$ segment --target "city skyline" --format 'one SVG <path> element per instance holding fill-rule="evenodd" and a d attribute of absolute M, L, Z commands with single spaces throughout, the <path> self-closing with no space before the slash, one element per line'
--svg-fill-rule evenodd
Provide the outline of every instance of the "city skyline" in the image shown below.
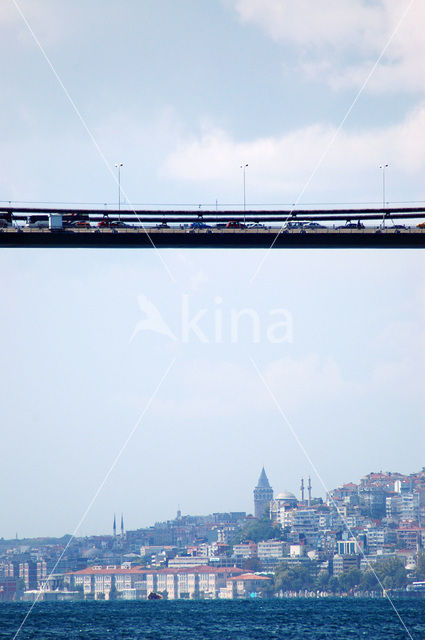
<path fill-rule="evenodd" d="M 286 501 L 309 506 L 312 501 L 319 504 L 324 502 L 323 497 L 312 493 L 311 478 L 300 478 L 299 495 L 281 488 L 275 491 L 270 483 L 263 465 L 259 477 L 253 491 L 252 510 L 245 512 L 234 510 L 227 513 L 236 513 L 245 514 L 248 518 L 261 519 L 265 516 L 269 518 L 270 503 L 274 501 Z M 393 479 L 394 484 L 398 482 L 408 482 L 409 478 L 416 477 L 418 473 L 425 473 L 425 467 L 422 467 L 421 471 L 404 474 L 397 471 L 371 471 L 359 478 L 358 484 L 350 480 L 330 489 L 329 495 L 325 496 L 325 501 L 334 493 L 348 486 L 358 486 L 370 477 L 386 476 Z M 125 514 L 121 512 L 119 518 L 119 526 L 117 522 L 117 514 L 113 512 L 111 530 L 111 534 L 106 531 L 93 535 L 119 537 L 124 538 L 128 529 L 124 526 Z M 260 487 L 267 487 L 270 491 L 267 498 L 260 498 L 261 503 L 266 503 L 267 508 L 255 515 L 258 498 L 256 491 Z M 176 512 L 175 520 L 182 518 L 188 518 L 206 517 L 208 514 L 196 513 L 183 513 L 179 505 Z M 18 540 L 34 539 L 30 536 L 26 538 L 20 538 L 16 532 L 16 536 L 9 541 Z M 163 522 L 169 522 L 174 519 L 171 517 L 166 520 L 160 520 L 156 523 L 151 522 L 149 526 Z M 45 534 L 34 538 L 55 538 L 56 536 L 51 536 L 46 532 Z M 56 538 L 60 539 L 65 536 L 69 536 L 71 532 L 65 532 Z M 213 513 L 213 515 L 226 513 L 218 508 Z M 0 535 L 0 540 L 6 541 L 5 537 Z M 76 535 L 76 539 L 82 536 Z"/>
<path fill-rule="evenodd" d="M 39 601 L 190 599 L 242 599 L 252 597 L 252 593 L 261 598 L 280 597 L 321 598 L 330 594 L 378 598 L 390 590 L 392 595 L 411 592 L 418 597 L 425 588 L 425 467 L 406 475 L 395 472 L 372 472 L 362 477 L 358 483 L 348 482 L 330 491 L 325 500 L 311 496 L 311 480 L 300 482 L 301 500 L 289 491 L 274 493 L 263 467 L 253 493 L 255 517 L 243 511 L 216 512 L 205 515 L 183 515 L 179 510 L 175 518 L 133 530 L 125 530 L 123 514 L 117 532 L 117 519 L 114 513 L 112 533 L 87 537 L 40 538 L 31 540 L 0 540 L 0 601 Z"/>
<path fill-rule="evenodd" d="M 1 536 L 43 536 L 47 522 L 51 533 L 93 534 L 110 528 L 110 514 L 124 512 L 128 529 L 174 516 L 179 504 L 186 514 L 251 508 L 251 488 L 263 463 L 276 490 L 298 493 L 299 478 L 311 476 L 315 494 L 376 468 L 421 469 L 425 444 L 423 389 L 425 385 L 425 277 L 422 251 L 261 250 L 1 250 L 0 381 L 2 467 L 0 472 Z M 211 0 L 207 8 L 197 0 L 101 0 L 58 3 L 53 0 L 19 0 L 0 7 L 3 92 L 0 149 L 0 201 L 140 203 L 147 205 L 238 206 L 308 203 L 382 202 L 383 165 L 389 164 L 385 176 L 387 202 L 424 202 L 425 148 L 424 144 L 423 5 L 385 0 L 374 7 L 362 0 Z M 230 319 L 237 316 L 239 325 L 235 337 Z"/>

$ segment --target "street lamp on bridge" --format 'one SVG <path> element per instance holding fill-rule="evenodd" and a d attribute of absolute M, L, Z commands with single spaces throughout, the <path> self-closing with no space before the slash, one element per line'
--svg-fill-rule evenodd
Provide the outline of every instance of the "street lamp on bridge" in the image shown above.
<path fill-rule="evenodd" d="M 248 167 L 248 164 L 243 164 L 239 167 L 244 170 L 243 171 L 243 203 L 244 213 L 246 209 L 246 167 Z M 245 212 L 244 214 L 244 224 L 245 222 Z"/>
<path fill-rule="evenodd" d="M 384 164 L 379 166 L 379 167 L 382 171 L 382 190 L 383 212 L 383 225 L 385 228 L 385 218 L 386 196 L 386 185 L 385 176 L 386 170 L 389 166 L 389 164 Z"/>
<path fill-rule="evenodd" d="M 118 168 L 118 208 L 120 212 L 121 201 L 121 195 L 120 178 L 120 174 L 121 168 L 123 165 L 123 163 L 115 163 L 115 167 Z M 119 214 L 119 221 L 120 219 L 120 213 Z"/>

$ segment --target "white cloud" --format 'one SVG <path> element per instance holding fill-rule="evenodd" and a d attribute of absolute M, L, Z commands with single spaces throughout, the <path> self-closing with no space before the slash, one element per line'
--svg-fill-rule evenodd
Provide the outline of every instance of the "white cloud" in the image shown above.
<path fill-rule="evenodd" d="M 370 5 L 360 0 L 234 0 L 235 7 L 242 21 L 257 24 L 276 40 L 285 40 L 301 46 L 318 47 L 328 46 L 332 47 L 345 48 L 355 45 L 370 49 L 374 38 L 378 30 L 383 31 L 382 17 L 383 7 Z"/>
<path fill-rule="evenodd" d="M 400 402 L 416 403 L 423 385 L 423 379 L 417 363 L 412 364 L 407 358 L 380 360 L 368 370 L 364 370 L 361 377 L 349 377 L 343 373 L 338 362 L 330 357 L 322 357 L 314 352 L 297 357 L 287 356 L 263 365 L 257 364 L 261 372 L 261 378 L 250 363 L 197 361 L 178 365 L 178 377 L 176 393 L 155 401 L 152 411 L 156 418 L 182 420 L 238 420 L 244 415 L 244 420 L 259 419 L 268 420 L 278 412 L 270 391 L 285 414 L 294 418 L 301 415 L 308 408 L 315 407 L 315 412 L 329 415 L 330 419 L 335 409 L 348 410 L 356 397 L 356 410 L 367 412 L 369 407 L 374 406 L 379 398 L 392 398 L 396 407 Z M 178 389 L 183 380 L 184 388 L 192 390 L 189 395 Z"/>
<path fill-rule="evenodd" d="M 42 46 L 63 44 L 71 36 L 71 32 L 75 33 L 78 22 L 73 12 L 64 5 L 59 6 L 52 0 L 32 0 L 28 2 L 18 0 L 17 6 L 11 1 L 2 4 L 0 8 L 0 25 L 14 32 L 19 42 L 25 46 L 36 47 L 33 37 L 25 23 L 24 18 L 28 23 Z"/>
<path fill-rule="evenodd" d="M 12 2 L 4 3 L 0 6 L 0 25 L 8 25 L 12 23 L 16 20 L 19 19 L 19 15 L 17 11 Z"/>
<path fill-rule="evenodd" d="M 289 44 L 296 48 L 300 68 L 311 77 L 322 78 L 335 88 L 351 86 L 360 87 L 395 30 L 395 34 L 378 68 L 367 86 L 374 91 L 403 90 L 423 91 L 425 87 L 425 40 L 423 36 L 423 26 L 425 18 L 425 4 L 418 2 L 414 3 L 401 23 L 400 19 L 409 5 L 409 0 L 384 0 L 372 3 L 362 0 L 230 0 L 242 22 L 257 25 L 276 41 Z"/>
<path fill-rule="evenodd" d="M 212 419 L 225 418 L 235 419 L 248 415 L 257 414 L 261 416 L 274 414 L 276 410 L 274 403 L 265 385 L 251 364 L 242 365 L 230 362 L 220 362 L 216 363 L 197 361 L 182 367 L 179 371 L 179 377 L 184 380 L 185 387 L 192 390 L 190 396 L 178 392 L 175 397 L 158 400 L 152 410 L 155 414 L 165 418 L 172 416 L 177 419 L 202 419 L 206 416 Z M 343 380 L 338 364 L 330 359 L 323 360 L 313 353 L 299 358 L 286 357 L 270 363 L 263 368 L 262 376 L 284 410 L 294 412 L 301 408 L 307 402 L 322 406 L 326 406 L 340 396 L 346 397 L 353 385 Z"/>
<path fill-rule="evenodd" d="M 352 384 L 343 379 L 339 366 L 334 360 L 330 359 L 323 360 L 313 353 L 297 360 L 290 357 L 286 357 L 271 363 L 263 371 L 264 378 L 285 412 L 286 408 L 292 410 L 297 409 L 307 403 L 328 405 L 337 399 L 351 395 Z"/>
<path fill-rule="evenodd" d="M 176 150 L 168 156 L 165 166 L 167 173 L 177 179 L 193 182 L 205 182 L 216 180 L 228 185 L 235 182 L 235 173 L 243 157 L 251 167 L 249 179 L 250 189 L 269 197 L 275 194 L 292 198 L 297 195 L 336 133 L 335 127 L 317 124 L 289 132 L 278 137 L 261 138 L 247 142 L 239 142 L 222 130 L 214 129 L 205 132 L 198 138 L 182 141 Z M 408 176 L 425 171 L 425 106 L 410 113 L 401 123 L 383 128 L 376 128 L 360 131 L 341 131 L 330 148 L 315 182 L 320 182 L 320 191 L 332 191 L 336 183 L 339 187 L 353 181 L 353 174 L 372 173 L 374 177 L 383 157 L 389 160 L 393 169 Z"/>
<path fill-rule="evenodd" d="M 382 354 L 386 353 L 386 359 L 382 359 L 376 363 L 371 373 L 371 381 L 378 394 L 390 392 L 393 398 L 397 394 L 404 398 L 421 398 L 425 382 L 425 366 L 424 362 L 425 350 L 425 332 L 424 328 L 425 310 L 419 299 L 414 317 L 405 321 L 393 322 L 386 325 L 376 339 L 376 344 Z M 388 352 L 388 345 L 391 345 L 391 353 Z M 422 293 L 421 288 L 418 295 Z"/>

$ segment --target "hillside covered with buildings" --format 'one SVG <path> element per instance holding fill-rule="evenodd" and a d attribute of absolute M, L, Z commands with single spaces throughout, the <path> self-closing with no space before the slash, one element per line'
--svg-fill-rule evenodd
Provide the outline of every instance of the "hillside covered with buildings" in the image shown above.
<path fill-rule="evenodd" d="M 402 593 L 421 594 L 425 589 L 425 469 L 409 475 L 390 472 L 369 473 L 357 484 L 350 482 L 330 491 L 325 499 L 313 497 L 311 479 L 301 481 L 299 497 L 285 490 L 275 495 L 264 468 L 254 489 L 254 516 L 243 512 L 217 513 L 201 516 L 177 515 L 174 519 L 132 531 L 125 531 L 123 516 L 118 527 L 114 516 L 111 535 L 77 538 L 18 540 L 0 540 L 0 601 L 33 600 L 178 598 L 232 598 L 307 595 L 316 596 L 341 593 L 378 595 L 387 590 Z"/>

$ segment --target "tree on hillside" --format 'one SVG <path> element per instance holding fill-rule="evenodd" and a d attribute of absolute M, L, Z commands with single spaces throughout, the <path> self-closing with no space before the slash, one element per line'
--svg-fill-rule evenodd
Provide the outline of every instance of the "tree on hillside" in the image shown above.
<path fill-rule="evenodd" d="M 328 588 L 330 577 L 329 573 L 326 571 L 327 572 L 321 571 L 323 572 L 320 572 L 316 580 L 316 588 L 321 591 L 326 591 Z"/>
<path fill-rule="evenodd" d="M 271 598 L 274 596 L 275 590 L 273 581 L 269 580 L 259 587 L 259 592 L 262 598 Z"/>
<path fill-rule="evenodd" d="M 362 578 L 362 574 L 360 570 L 354 568 L 349 571 L 340 575 L 338 579 L 340 587 L 343 591 L 347 592 L 354 588 L 360 584 Z"/>
<path fill-rule="evenodd" d="M 270 520 L 262 519 L 247 523 L 234 535 L 231 541 L 232 545 L 240 543 L 244 541 L 251 540 L 254 542 L 273 539 L 282 539 L 282 530 L 280 526 L 281 525 L 273 524 Z"/>
<path fill-rule="evenodd" d="M 255 557 L 251 557 L 253 558 L 247 558 L 243 561 L 242 565 L 242 569 L 248 571 L 261 571 L 262 565 L 261 566 L 261 561 L 257 558 Z"/>
<path fill-rule="evenodd" d="M 282 590 L 285 591 L 297 591 L 307 589 L 311 589 L 315 587 L 315 577 L 316 565 L 311 562 L 291 565 L 286 562 L 282 562 L 277 568 L 275 575 L 275 587 L 276 591 Z"/>
<path fill-rule="evenodd" d="M 16 581 L 16 592 L 17 600 L 20 600 L 22 596 L 26 589 L 26 585 L 24 580 L 21 578 L 17 578 Z"/>
<path fill-rule="evenodd" d="M 399 558 L 387 558 L 389 559 L 378 561 L 374 567 L 376 573 L 384 588 L 387 589 L 401 588 L 407 585 L 407 573 L 403 561 Z"/>
<path fill-rule="evenodd" d="M 328 590 L 332 593 L 338 593 L 340 589 L 339 579 L 335 576 L 331 576 L 329 579 L 328 586 Z"/>
<path fill-rule="evenodd" d="M 414 574 L 416 580 L 421 581 L 425 580 L 425 553 L 420 553 L 417 557 L 416 564 L 416 568 Z"/>
<path fill-rule="evenodd" d="M 375 590 L 379 587 L 377 579 L 373 571 L 369 570 L 367 571 L 363 572 L 359 587 L 364 591 L 370 591 Z"/>

